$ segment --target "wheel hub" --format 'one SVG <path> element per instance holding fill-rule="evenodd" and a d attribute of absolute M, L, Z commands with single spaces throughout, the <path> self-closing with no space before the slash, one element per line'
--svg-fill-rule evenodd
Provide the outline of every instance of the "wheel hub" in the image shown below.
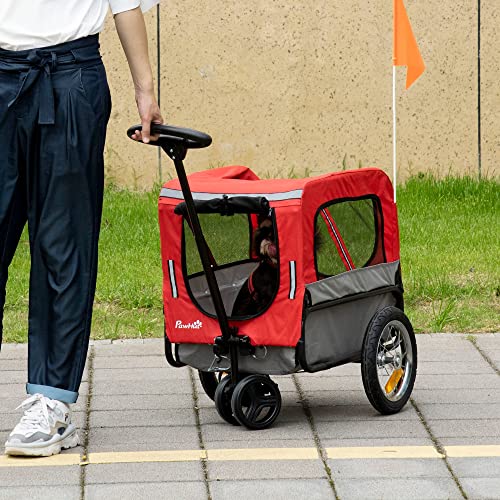
<path fill-rule="evenodd" d="M 392 320 L 386 324 L 380 337 L 377 348 L 377 374 L 380 386 L 387 398 L 391 401 L 397 401 L 404 395 L 409 380 L 406 374 L 410 373 L 413 357 L 408 332 L 404 325 L 398 320 Z"/>
<path fill-rule="evenodd" d="M 395 356 L 394 361 L 394 365 L 396 369 L 398 369 L 402 367 L 402 360 L 400 355 L 399 354 Z"/>

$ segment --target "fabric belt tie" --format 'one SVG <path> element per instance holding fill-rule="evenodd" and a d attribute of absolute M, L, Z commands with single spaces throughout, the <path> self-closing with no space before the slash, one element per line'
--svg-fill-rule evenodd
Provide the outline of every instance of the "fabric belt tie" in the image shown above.
<path fill-rule="evenodd" d="M 53 91 L 51 71 L 55 70 L 57 63 L 57 55 L 53 52 L 48 55 L 42 55 L 39 50 L 34 50 L 28 55 L 27 59 L 32 66 L 22 80 L 20 87 L 15 96 L 8 104 L 9 108 L 15 104 L 35 83 L 40 78 L 40 100 L 38 124 L 50 125 L 55 123 L 54 93 Z"/>
<path fill-rule="evenodd" d="M 15 96 L 8 104 L 9 108 L 15 104 L 35 83 L 40 77 L 40 99 L 38 124 L 51 125 L 55 123 L 55 117 L 54 96 L 51 72 L 55 70 L 57 65 L 57 55 L 54 51 L 47 55 L 43 55 L 40 51 L 35 49 L 26 58 L 32 66 L 22 80 L 20 87 Z"/>
<path fill-rule="evenodd" d="M 53 125 L 55 121 L 55 114 L 54 93 L 52 81 L 52 74 L 60 65 L 77 66 L 83 64 L 97 63 L 101 60 L 97 35 L 93 35 L 86 38 L 61 44 L 53 48 L 35 49 L 17 54 L 15 52 L 0 50 L 0 62 L 7 71 L 27 71 L 24 75 L 15 96 L 7 105 L 9 109 L 38 82 L 40 95 L 39 104 L 38 124 L 45 125 Z"/>

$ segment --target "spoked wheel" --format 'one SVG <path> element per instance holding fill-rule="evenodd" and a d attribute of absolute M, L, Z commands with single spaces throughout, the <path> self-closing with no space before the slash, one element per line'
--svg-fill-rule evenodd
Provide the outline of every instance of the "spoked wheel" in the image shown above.
<path fill-rule="evenodd" d="M 232 413 L 239 423 L 250 429 L 263 429 L 271 426 L 279 414 L 281 407 L 281 395 L 277 384 L 273 382 L 270 378 L 264 375 L 251 375 L 242 379 L 236 386 L 232 396 L 231 403 Z"/>
<path fill-rule="evenodd" d="M 205 392 L 210 399 L 214 401 L 215 399 L 215 394 L 217 387 L 225 372 L 207 372 L 199 370 L 198 372 L 201 384 Z"/>
<path fill-rule="evenodd" d="M 383 414 L 391 414 L 399 412 L 409 399 L 415 382 L 417 366 L 417 350 L 415 338 L 412 326 L 409 320 L 401 310 L 393 306 L 382 309 L 374 316 L 368 329 L 364 342 L 362 357 L 362 379 L 366 394 L 370 402 L 376 410 Z"/>
<path fill-rule="evenodd" d="M 234 388 L 231 382 L 231 375 L 226 375 L 217 385 L 214 396 L 214 400 L 217 411 L 222 418 L 227 422 L 234 425 L 240 425 L 238 421 L 234 416 L 231 406 L 231 400 Z"/>

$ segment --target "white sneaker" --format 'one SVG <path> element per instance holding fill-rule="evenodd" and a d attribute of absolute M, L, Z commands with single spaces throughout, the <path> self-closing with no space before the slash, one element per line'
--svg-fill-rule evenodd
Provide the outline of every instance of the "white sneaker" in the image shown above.
<path fill-rule="evenodd" d="M 40 394 L 35 394 L 26 399 L 18 408 L 22 408 L 24 413 L 21 419 L 9 436 L 5 445 L 5 454 L 10 455 L 41 456 L 49 456 L 60 453 L 62 449 L 72 448 L 80 444 L 78 435 L 75 427 L 71 422 L 71 411 L 65 403 L 48 398 Z"/>

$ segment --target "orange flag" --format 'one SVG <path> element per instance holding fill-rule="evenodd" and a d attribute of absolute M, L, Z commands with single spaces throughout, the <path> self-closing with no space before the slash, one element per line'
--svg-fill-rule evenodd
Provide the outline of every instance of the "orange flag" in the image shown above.
<path fill-rule="evenodd" d="M 394 66 L 407 66 L 407 71 L 406 90 L 421 76 L 424 71 L 425 65 L 421 55 L 407 15 L 403 0 L 394 0 L 394 47 L 393 62 Z"/>

